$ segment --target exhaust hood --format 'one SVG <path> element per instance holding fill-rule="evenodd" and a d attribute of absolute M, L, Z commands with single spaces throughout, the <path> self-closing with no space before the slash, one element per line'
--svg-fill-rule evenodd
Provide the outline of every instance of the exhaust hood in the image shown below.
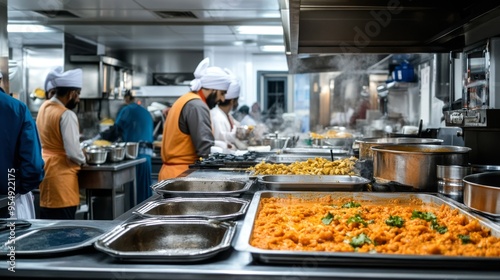
<path fill-rule="evenodd" d="M 364 54 L 419 53 L 439 53 L 456 51 L 460 52 L 467 46 L 477 42 L 500 34 L 500 2 L 488 0 L 465 1 L 461 0 L 440 0 L 436 1 L 420 0 L 279 0 L 285 34 L 286 51 L 290 72 L 300 73 L 302 69 L 314 66 L 313 60 L 320 61 L 324 55 L 330 55 L 333 61 L 339 56 L 348 57 Z"/>

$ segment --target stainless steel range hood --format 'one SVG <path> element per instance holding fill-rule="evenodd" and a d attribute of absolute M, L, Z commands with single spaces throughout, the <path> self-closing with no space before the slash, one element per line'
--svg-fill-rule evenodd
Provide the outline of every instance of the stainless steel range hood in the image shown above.
<path fill-rule="evenodd" d="M 289 13 L 282 18 L 285 34 L 288 62 L 291 72 L 299 73 L 304 69 L 320 63 L 311 63 L 312 60 L 320 61 L 324 55 L 331 54 L 334 61 L 336 56 L 350 57 L 356 54 L 424 53 L 435 53 L 455 51 L 462 51 L 464 47 L 474 43 L 500 34 L 500 2 L 488 0 L 465 1 L 461 0 L 440 0 L 436 1 L 420 0 L 281 0 L 280 5 L 282 14 Z"/>

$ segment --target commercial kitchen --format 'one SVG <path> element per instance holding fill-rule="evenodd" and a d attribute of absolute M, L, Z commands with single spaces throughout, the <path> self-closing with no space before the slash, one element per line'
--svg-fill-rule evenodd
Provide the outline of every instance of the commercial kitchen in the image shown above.
<path fill-rule="evenodd" d="M 75 220 L 50 220 L 38 219 L 0 221 L 1 277 L 66 279 L 500 279 L 499 257 L 500 247 L 500 151 L 498 147 L 500 98 L 500 4 L 493 1 L 430 1 L 246 0 L 221 1 L 217 0 L 164 1 L 152 0 L 83 0 L 61 1 L 0 0 L 0 71 L 3 75 L 1 88 L 27 105 L 34 119 L 45 99 L 44 80 L 50 68 L 83 69 L 83 85 L 77 109 L 83 150 L 114 123 L 127 91 L 132 92 L 136 103 L 148 110 L 154 122 L 152 167 L 152 197 L 138 202 L 136 168 L 145 159 L 137 158 L 136 143 L 125 143 L 121 157 L 109 155 L 98 162 L 88 156 L 78 176 L 81 198 Z M 196 65 L 207 56 L 214 65 L 231 70 L 242 81 L 238 105 L 259 108 L 257 125 L 235 127 L 235 134 L 245 148 L 215 153 L 194 162 L 188 170 L 175 179 L 159 180 L 163 128 L 165 120 L 162 110 L 188 91 Z M 8 207 L 8 196 L 0 195 L 0 208 Z M 39 194 L 35 188 L 35 209 Z"/>

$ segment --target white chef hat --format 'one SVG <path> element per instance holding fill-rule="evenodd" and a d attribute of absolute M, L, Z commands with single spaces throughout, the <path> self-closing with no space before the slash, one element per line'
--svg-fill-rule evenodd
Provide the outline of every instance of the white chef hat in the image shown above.
<path fill-rule="evenodd" d="M 240 92 L 240 85 L 239 81 L 232 71 L 226 68 L 223 70 L 230 76 L 231 82 L 227 90 L 225 97 L 226 100 L 230 99 L 234 99 L 239 98 Z"/>
<path fill-rule="evenodd" d="M 53 88 L 61 87 L 65 87 L 82 88 L 83 80 L 83 73 L 82 69 L 78 68 L 64 72 L 60 72 L 52 71 L 47 75 L 45 85 L 45 89 L 47 90 L 49 84 Z"/>
<path fill-rule="evenodd" d="M 4 78 L 3 77 L 2 73 L 0 71 L 0 79 Z"/>
<path fill-rule="evenodd" d="M 59 75 L 63 73 L 63 68 L 60 66 L 57 67 L 53 69 L 52 69 L 46 77 L 44 87 L 46 93 L 55 87 L 51 81 L 49 80 L 55 75 Z"/>
<path fill-rule="evenodd" d="M 228 74 L 224 70 L 219 67 L 213 66 L 209 68 L 209 58 L 206 58 L 200 62 L 196 69 L 194 73 L 195 79 L 191 81 L 190 85 L 191 91 L 197 91 L 202 88 L 212 89 L 219 90 L 227 90 L 229 86 L 230 82 L 230 78 Z"/>

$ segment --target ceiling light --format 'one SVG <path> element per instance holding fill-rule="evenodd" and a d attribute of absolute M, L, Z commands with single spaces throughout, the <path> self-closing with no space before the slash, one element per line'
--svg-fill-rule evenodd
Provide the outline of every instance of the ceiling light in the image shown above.
<path fill-rule="evenodd" d="M 7 31 L 10 33 L 38 33 L 57 32 L 53 29 L 42 25 L 27 24 L 8 24 L 7 27 Z"/>
<path fill-rule="evenodd" d="M 285 46 L 283 45 L 262 45 L 264 46 L 260 46 L 260 50 L 264 52 L 285 52 Z"/>
<path fill-rule="evenodd" d="M 280 26 L 238 26 L 236 29 L 239 34 L 243 34 L 262 35 L 282 35 L 283 33 L 283 28 Z"/>

